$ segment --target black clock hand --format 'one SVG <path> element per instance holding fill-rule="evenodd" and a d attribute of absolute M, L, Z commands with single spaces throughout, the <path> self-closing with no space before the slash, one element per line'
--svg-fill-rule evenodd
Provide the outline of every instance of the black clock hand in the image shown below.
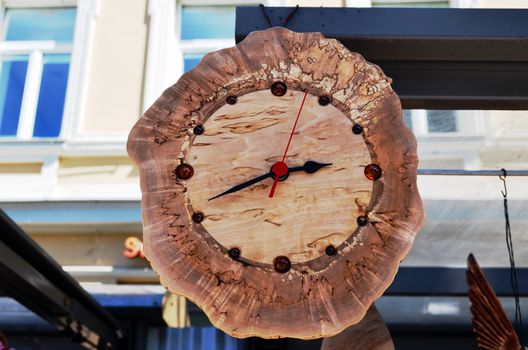
<path fill-rule="evenodd" d="M 315 173 L 317 171 L 322 168 L 333 164 L 331 163 L 320 163 L 313 161 L 306 161 L 303 166 L 300 166 L 289 168 L 289 172 L 304 171 L 309 174 Z"/>
<path fill-rule="evenodd" d="M 260 176 L 247 181 L 233 187 L 227 190 L 220 194 L 209 199 L 209 201 L 228 194 L 233 193 L 248 187 L 261 181 L 267 179 L 267 178 L 272 176 L 271 172 L 268 173 Z"/>
<path fill-rule="evenodd" d="M 253 185 L 270 177 L 273 177 L 273 174 L 270 170 L 270 172 L 257 177 L 232 187 L 229 189 L 209 199 L 209 201 L 231 193 L 233 193 Z M 333 164 L 331 163 L 320 163 L 313 161 L 308 161 L 302 166 L 300 166 L 289 168 L 289 172 L 293 172 L 304 171 L 309 174 L 314 173 L 323 167 L 328 166 Z"/>

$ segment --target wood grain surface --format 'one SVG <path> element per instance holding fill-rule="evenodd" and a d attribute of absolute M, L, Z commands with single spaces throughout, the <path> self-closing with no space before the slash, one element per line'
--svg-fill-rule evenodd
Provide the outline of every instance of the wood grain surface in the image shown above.
<path fill-rule="evenodd" d="M 129 136 L 128 151 L 140 168 L 145 254 L 160 277 L 160 283 L 174 293 L 184 295 L 203 309 L 215 326 L 236 337 L 260 336 L 265 338 L 292 337 L 306 339 L 333 335 L 361 320 L 374 300 L 380 296 L 393 280 L 400 262 L 409 251 L 423 220 L 423 209 L 416 185 L 417 156 L 415 138 L 402 122 L 400 101 L 390 86 L 390 81 L 378 67 L 365 61 L 360 55 L 349 51 L 335 40 L 325 38 L 319 33 L 295 33 L 283 28 L 272 28 L 265 31 L 252 33 L 238 46 L 206 55 L 199 65 L 182 76 L 175 85 L 169 87 L 135 125 Z M 196 139 L 192 131 L 196 125 L 203 124 L 226 103 L 226 97 L 233 95 L 243 100 L 247 93 L 269 89 L 274 81 L 284 81 L 291 91 L 306 91 L 314 96 L 329 95 L 332 99 L 332 105 L 349 119 L 363 127 L 362 137 L 370 153 L 371 161 L 384 169 L 381 178 L 373 182 L 371 199 L 366 208 L 369 219 L 368 224 L 354 231 L 344 242 L 336 255 L 319 257 L 292 265 L 288 273 L 278 274 L 269 263 L 233 260 L 222 245 L 203 226 L 192 221 L 191 180 L 180 180 L 175 175 L 175 168 L 182 163 L 190 163 Z M 285 194 L 286 181 L 278 186 L 279 194 Z"/>
<path fill-rule="evenodd" d="M 308 95 L 285 161 L 290 166 L 300 166 L 309 160 L 333 164 L 312 174 L 301 172 L 292 172 L 285 181 L 280 182 L 274 198 L 267 197 L 274 179 L 270 178 L 246 189 L 212 200 L 208 200 L 231 187 L 269 172 L 273 164 L 281 159 L 304 94 L 298 91 L 289 91 L 285 96 L 276 97 L 267 89 L 240 96 L 236 105 L 224 105 L 210 117 L 204 125 L 205 133 L 196 137 L 188 157 L 189 163 L 194 167 L 195 175 L 187 183 L 188 195 L 193 209 L 205 213 L 206 217 L 202 224 L 211 236 L 228 249 L 234 247 L 239 248 L 244 258 L 257 262 L 271 264 L 276 256 L 288 256 L 293 263 L 305 262 L 324 255 L 327 245 L 340 246 L 357 228 L 356 217 L 365 214 L 371 198 L 373 182 L 364 176 L 364 167 L 372 162 L 363 136 L 352 133 L 352 122 L 340 111 L 332 105 L 322 106 L 318 103 L 319 96 Z"/>
<path fill-rule="evenodd" d="M 389 331 L 384 321 L 374 305 L 371 305 L 364 318 L 359 323 L 347 328 L 339 334 L 324 339 L 322 345 L 321 350 L 394 350 L 395 348 Z"/>
<path fill-rule="evenodd" d="M 467 280 L 469 288 L 470 309 L 473 316 L 473 329 L 476 336 L 479 349 L 488 350 L 521 350 L 521 344 L 515 330 L 508 317 L 497 296 L 485 277 L 485 276 L 473 254 L 470 254 L 467 259 Z"/>

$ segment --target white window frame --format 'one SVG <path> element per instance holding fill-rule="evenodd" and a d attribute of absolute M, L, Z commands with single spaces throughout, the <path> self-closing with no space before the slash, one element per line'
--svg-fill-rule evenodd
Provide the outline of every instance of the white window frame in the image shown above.
<path fill-rule="evenodd" d="M 149 0 L 148 4 L 149 28 L 143 103 L 144 110 L 148 109 L 164 90 L 175 83 L 184 71 L 183 55 L 187 53 L 204 53 L 218 50 L 235 45 L 235 39 L 214 39 L 180 40 L 180 29 L 182 6 L 187 5 L 197 6 L 246 5 L 257 5 L 262 3 L 266 6 L 282 6 L 287 4 L 287 0 L 267 0 L 263 1 L 253 0 Z"/>
<path fill-rule="evenodd" d="M 28 65 L 17 132 L 15 140 L 28 141 L 33 139 L 33 133 L 43 68 L 43 55 L 50 53 L 70 53 L 71 55 L 61 129 L 58 138 L 62 140 L 70 139 L 75 136 L 84 106 L 88 61 L 90 57 L 90 50 L 93 37 L 94 22 L 99 10 L 99 0 L 0 0 L 0 27 L 4 27 L 4 17 L 6 8 L 37 8 L 76 7 L 76 18 L 72 44 L 61 44 L 54 41 L 0 41 L 0 55 L 6 55 L 25 54 L 29 55 Z M 12 141 L 14 138 L 1 137 L 0 144 L 5 140 Z"/>
<path fill-rule="evenodd" d="M 0 163 L 38 163 L 42 164 L 40 172 L 33 174 L 0 174 L 0 201 L 30 201 L 53 200 L 69 196 L 73 199 L 83 198 L 74 191 L 70 194 L 60 194 L 57 184 L 60 157 L 65 154 L 73 156 L 83 156 L 96 154 L 121 155 L 125 153 L 121 144 L 118 148 L 100 143 L 84 143 L 76 141 L 80 134 L 80 123 L 84 109 L 86 85 L 96 18 L 99 14 L 100 0 L 0 0 L 0 28 L 4 27 L 4 16 L 7 8 L 76 7 L 75 25 L 72 44 L 62 45 L 54 41 L 0 41 L 0 54 L 30 54 L 19 123 L 16 137 L 0 137 Z M 61 130 L 57 138 L 32 138 L 43 64 L 42 58 L 44 53 L 65 53 L 71 53 Z M 20 183 L 24 183 L 24 190 L 20 190 Z M 86 199 L 94 198 L 86 195 Z"/>
<path fill-rule="evenodd" d="M 456 8 L 474 8 L 479 7 L 479 0 L 447 0 L 449 3 L 449 7 Z M 372 7 L 372 2 L 376 2 L 378 0 L 345 0 L 345 6 L 350 7 Z M 380 2 L 389 3 L 393 2 L 396 3 L 406 2 L 411 3 L 437 2 L 440 0 L 379 0 Z"/>
<path fill-rule="evenodd" d="M 413 3 L 417 4 L 432 3 L 445 2 L 449 4 L 450 7 L 452 0 L 370 0 L 374 3 L 378 2 L 386 4 L 390 4 L 393 3 L 398 4 L 403 2 L 404 3 L 413 4 Z"/>
<path fill-rule="evenodd" d="M 486 118 L 489 112 L 484 110 L 454 110 L 456 131 L 450 132 L 430 132 L 428 127 L 427 110 L 423 109 L 416 109 L 414 110 L 409 110 L 412 124 L 412 129 L 415 135 L 421 137 L 425 136 L 430 137 L 432 136 L 437 137 L 460 137 L 465 136 L 469 137 L 486 135 L 487 127 Z"/>

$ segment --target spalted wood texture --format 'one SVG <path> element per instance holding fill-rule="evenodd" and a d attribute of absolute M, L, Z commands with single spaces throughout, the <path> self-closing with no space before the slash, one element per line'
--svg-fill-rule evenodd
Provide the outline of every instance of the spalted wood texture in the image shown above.
<path fill-rule="evenodd" d="M 295 33 L 282 28 L 272 28 L 265 31 L 252 33 L 241 43 L 235 47 L 208 54 L 196 68 L 183 75 L 175 85 L 167 89 L 135 125 L 129 136 L 128 151 L 140 168 L 145 254 L 160 277 L 161 283 L 174 293 L 184 295 L 202 308 L 215 326 L 236 337 L 260 336 L 266 338 L 293 337 L 306 339 L 333 335 L 361 320 L 374 300 L 380 296 L 393 280 L 400 262 L 410 249 L 423 220 L 423 209 L 416 185 L 416 141 L 402 121 L 400 101 L 391 88 L 390 81 L 378 67 L 365 61 L 359 54 L 350 52 L 336 40 L 324 38 L 320 33 Z M 226 247 L 218 243 L 202 224 L 194 224 L 191 218 L 192 205 L 187 181 L 176 179 L 174 170 L 181 163 L 191 163 L 189 156 L 196 140 L 192 130 L 197 124 L 203 124 L 220 108 L 225 105 L 226 97 L 232 95 L 241 98 L 248 93 L 269 89 L 273 81 L 284 81 L 290 90 L 307 92 L 313 96 L 329 95 L 332 99 L 332 105 L 353 122 L 363 126 L 363 138 L 369 149 L 371 160 L 383 169 L 383 176 L 374 182 L 370 201 L 365 209 L 369 218 L 368 224 L 355 230 L 341 245 L 337 255 L 320 257 L 294 264 L 288 273 L 278 274 L 269 263 L 235 261 L 228 256 Z M 283 191 L 283 183 L 279 183 L 278 191 Z"/>
<path fill-rule="evenodd" d="M 469 287 L 469 297 L 471 304 L 470 309 L 473 316 L 473 329 L 476 335 L 478 347 L 485 350 L 521 350 L 521 345 L 517 335 L 498 298 L 486 279 L 480 267 L 473 254 L 469 254 L 467 261 L 468 268 L 467 275 L 467 280 Z"/>
<path fill-rule="evenodd" d="M 357 228 L 357 217 L 365 214 L 371 199 L 373 182 L 364 176 L 364 167 L 372 162 L 367 146 L 362 136 L 352 133 L 352 122 L 340 111 L 332 105 L 320 106 L 318 96 L 308 94 L 286 160 L 290 167 L 301 166 L 308 160 L 332 164 L 312 174 L 301 172 L 292 172 L 285 181 L 279 183 L 273 199 L 267 198 L 274 180 L 270 178 L 246 189 L 216 199 L 208 200 L 234 185 L 267 173 L 275 162 L 280 160 L 305 93 L 297 91 L 290 91 L 282 97 L 276 97 L 267 89 L 240 96 L 236 105 L 225 105 L 214 113 L 204 125 L 205 133 L 196 137 L 188 157 L 195 171 L 194 177 L 186 182 L 191 206 L 206 215 L 202 225 L 223 247 L 240 249 L 242 257 L 253 261 L 271 264 L 276 256 L 286 256 L 294 263 L 304 262 L 324 255 L 326 246 L 339 247 Z"/>
<path fill-rule="evenodd" d="M 394 345 L 389 331 L 384 321 L 374 305 L 371 305 L 364 318 L 357 324 L 349 327 L 340 333 L 336 335 L 324 339 L 322 345 L 321 350 L 395 350 Z"/>

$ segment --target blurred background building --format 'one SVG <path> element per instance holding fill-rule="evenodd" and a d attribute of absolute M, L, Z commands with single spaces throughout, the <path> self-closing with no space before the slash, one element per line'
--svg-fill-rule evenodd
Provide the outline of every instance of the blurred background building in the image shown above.
<path fill-rule="evenodd" d="M 131 302 L 142 296 L 145 303 L 159 304 L 164 292 L 144 258 L 123 254 L 127 237 L 142 238 L 138 173 L 125 150 L 128 132 L 139 117 L 181 74 L 195 66 L 206 53 L 234 45 L 235 6 L 261 4 L 248 0 L 0 0 L 0 206 L 89 291 L 109 305 Z M 504 238 L 501 183 L 497 178 L 429 176 L 419 178 L 420 191 L 427 209 L 426 224 L 403 266 L 423 266 L 462 267 L 469 252 L 473 252 L 484 266 L 507 267 L 508 261 Z M 523 111 L 449 111 L 405 110 L 404 119 L 417 136 L 421 168 L 462 169 L 528 169 L 528 115 Z M 145 337 L 149 349 L 236 349 L 244 345 L 209 327 L 168 330 L 163 326 L 145 324 Z M 391 324 L 419 322 L 451 322 L 462 314 L 469 323 L 467 302 L 457 299 L 425 299 L 418 302 L 399 299 L 408 310 L 395 310 L 393 296 L 379 301 L 380 310 Z M 58 341 L 36 317 L 23 318 L 28 312 L 11 300 L 0 298 L 0 330 L 9 335 L 16 349 L 57 348 Z M 377 7 L 528 7 L 525 0 L 334 0 L 318 1 L 266 0 L 263 5 L 274 6 Z M 518 265 L 528 267 L 528 179 L 509 178 L 511 217 Z M 427 349 L 445 349 L 439 337 L 422 338 L 411 332 L 401 334 L 396 340 L 397 349 L 414 349 L 411 339 L 417 339 Z M 468 349 L 475 345 L 469 339 L 455 339 L 452 349 Z M 197 316 L 190 324 L 205 325 L 206 320 Z"/>

